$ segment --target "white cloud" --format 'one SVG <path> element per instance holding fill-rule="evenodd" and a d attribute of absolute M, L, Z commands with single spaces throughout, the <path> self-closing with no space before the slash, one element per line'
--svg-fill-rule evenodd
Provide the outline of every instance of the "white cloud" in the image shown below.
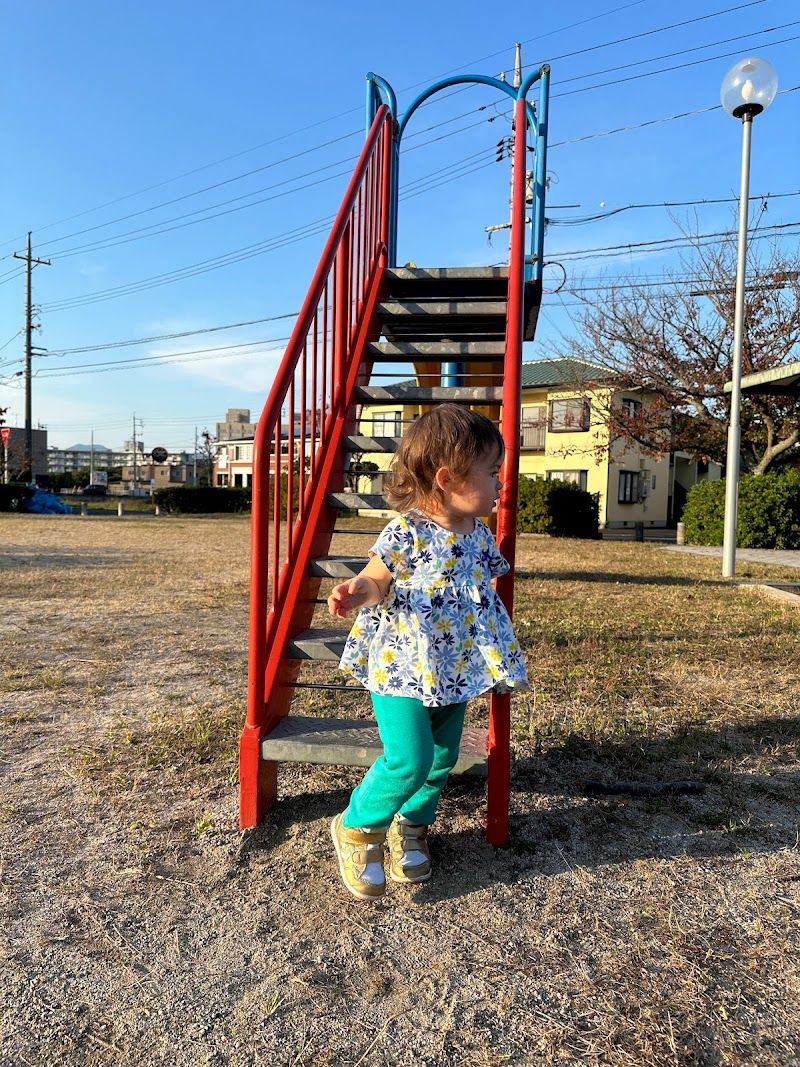
<path fill-rule="evenodd" d="M 251 347 L 238 347 L 247 343 L 244 339 L 228 340 L 228 344 L 218 338 L 213 340 L 206 334 L 198 338 L 187 338 L 179 342 L 162 342 L 152 347 L 148 354 L 152 356 L 169 357 L 169 361 L 176 371 L 202 383 L 213 384 L 257 394 L 266 398 L 284 353 L 284 347 L 272 349 L 255 344 Z"/>

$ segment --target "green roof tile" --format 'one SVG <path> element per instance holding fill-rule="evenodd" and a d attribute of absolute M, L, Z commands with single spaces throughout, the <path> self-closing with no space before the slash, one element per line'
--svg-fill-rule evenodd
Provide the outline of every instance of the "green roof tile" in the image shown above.
<path fill-rule="evenodd" d="M 575 358 L 566 357 L 528 361 L 522 363 L 522 388 L 545 387 L 579 386 L 615 377 L 614 372 L 605 367 Z"/>

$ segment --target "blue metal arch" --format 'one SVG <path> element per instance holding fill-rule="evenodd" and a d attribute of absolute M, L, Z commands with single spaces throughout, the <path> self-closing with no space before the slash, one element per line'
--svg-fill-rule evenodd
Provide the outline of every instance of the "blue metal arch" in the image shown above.
<path fill-rule="evenodd" d="M 517 89 L 506 82 L 484 75 L 468 75 L 457 75 L 439 80 L 417 96 L 408 108 L 400 121 L 396 140 L 400 141 L 408 121 L 419 106 L 438 91 L 456 84 L 471 83 L 483 84 L 500 90 L 515 100 L 519 98 Z M 536 117 L 532 107 L 527 103 L 526 108 L 529 121 L 535 131 L 537 127 Z"/>
<path fill-rule="evenodd" d="M 390 230 L 388 257 L 389 266 L 396 266 L 398 195 L 399 148 L 403 133 L 411 117 L 421 104 L 442 89 L 464 83 L 483 84 L 501 91 L 516 101 L 524 100 L 527 117 L 535 136 L 531 247 L 531 253 L 526 262 L 526 275 L 536 280 L 541 279 L 542 271 L 549 90 L 550 67 L 546 64 L 528 75 L 517 88 L 496 78 L 478 74 L 453 75 L 439 80 L 426 89 L 415 98 L 398 121 L 396 94 L 388 82 L 371 71 L 367 75 L 366 128 L 370 129 L 380 103 L 386 103 L 395 122 L 391 183 Z M 537 111 L 526 101 L 527 93 L 537 81 L 541 81 Z"/>

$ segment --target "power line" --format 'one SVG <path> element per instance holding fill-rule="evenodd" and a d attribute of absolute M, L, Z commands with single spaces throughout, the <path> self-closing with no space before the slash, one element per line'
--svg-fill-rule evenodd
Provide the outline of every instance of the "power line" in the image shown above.
<path fill-rule="evenodd" d="M 738 55 L 740 50 L 718 54 L 679 64 L 675 64 L 655 71 L 646 72 L 567 91 L 567 92 L 553 94 L 552 99 L 565 97 L 601 88 L 605 88 L 666 73 L 674 73 L 675 71 Z M 772 47 L 800 39 L 800 34 L 771 42 Z"/>
<path fill-rule="evenodd" d="M 294 130 L 270 140 L 204 165 L 92 208 L 86 209 L 67 218 L 39 227 L 37 232 L 48 229 L 143 194 L 233 159 L 294 136 L 298 131 Z M 767 2 L 767 0 L 751 0 L 748 3 L 710 13 L 706 15 L 605 42 L 554 57 L 549 62 L 555 62 L 637 40 L 700 22 L 732 12 L 746 9 Z M 187 198 L 231 182 L 239 180 L 252 174 L 270 168 L 357 135 L 360 131 L 356 130 L 313 147 L 212 185 L 147 209 L 61 237 L 53 239 L 53 243 L 102 227 Z M 606 16 L 599 14 L 531 39 L 538 41 L 546 37 L 586 24 Z M 360 110 L 355 107 L 303 127 L 304 132 Z M 612 9 L 610 15 L 637 5 L 644 0 L 635 0 L 635 2 Z M 426 83 L 420 82 L 407 88 L 412 89 Z M 484 58 L 489 59 L 502 53 L 498 52 Z M 465 69 L 461 67 L 455 70 Z"/>
<path fill-rule="evenodd" d="M 93 242 L 89 242 L 63 250 L 57 254 L 60 259 L 87 251 L 94 251 L 138 240 L 167 233 L 180 228 L 208 221 L 314 187 L 349 173 L 350 169 L 297 185 L 297 177 L 286 179 L 258 190 L 254 190 L 215 204 L 202 207 L 181 215 Z M 113 225 L 174 204 L 272 168 L 282 163 L 307 155 L 351 136 L 345 135 L 313 148 L 307 149 L 239 175 L 141 210 L 55 239 L 51 244 Z M 568 84 L 572 81 L 582 80 L 664 59 L 688 54 L 706 48 L 733 41 L 740 41 L 779 29 L 800 24 L 800 20 L 775 27 L 757 31 L 693 47 L 664 55 L 617 66 L 564 81 L 560 84 Z M 448 119 L 425 130 L 416 132 L 416 136 L 475 113 L 473 108 L 468 112 Z M 244 204 L 237 204 L 242 200 L 248 200 L 264 192 L 270 192 L 290 184 L 290 189 Z M 317 170 L 326 170 L 345 164 L 351 164 L 352 156 L 323 166 Z M 462 129 L 412 147 L 418 148 L 464 131 Z M 635 77 L 648 77 L 664 71 L 651 71 Z M 222 208 L 235 203 L 239 206 L 216 212 L 215 208 Z M 587 86 L 578 91 L 587 91 L 598 86 Z M 465 128 L 470 129 L 483 123 L 478 123 Z M 696 62 L 711 61 L 707 58 Z M 191 218 L 200 214 L 203 218 Z M 186 223 L 180 220 L 192 219 Z M 556 95 L 571 95 L 563 93 Z M 476 110 L 486 110 L 482 107 Z"/>
<path fill-rule="evenodd" d="M 707 198 L 674 202 L 656 202 L 624 205 L 607 211 L 588 216 L 574 216 L 563 218 L 546 220 L 548 225 L 581 225 L 610 218 L 629 210 L 682 207 L 712 205 L 740 202 L 738 197 L 728 197 L 724 198 Z M 750 196 L 748 200 L 756 202 L 800 196 L 800 190 L 788 192 L 778 193 L 770 193 L 758 196 Z"/>
<path fill-rule="evenodd" d="M 246 321 L 220 325 L 206 328 L 151 336 L 141 338 L 121 340 L 77 348 L 68 348 L 48 351 L 48 357 L 59 357 L 102 350 L 108 350 L 165 340 L 177 339 L 225 330 L 238 328 L 296 317 L 298 312 L 294 312 Z"/>
<path fill-rule="evenodd" d="M 695 246 L 699 243 L 711 243 L 729 238 L 735 234 L 735 229 L 704 234 L 700 234 L 689 237 L 666 238 L 641 242 L 633 242 L 596 248 L 559 253 L 548 253 L 549 257 L 554 260 L 579 260 L 591 257 L 604 258 L 628 254 L 633 251 L 647 249 L 654 251 L 666 251 L 674 248 Z M 776 224 L 758 234 L 753 235 L 754 240 L 769 236 L 777 236 L 779 232 L 800 227 L 800 221 Z"/>
<path fill-rule="evenodd" d="M 186 362 L 201 362 L 229 358 L 243 354 L 239 349 L 252 348 L 271 343 L 283 343 L 289 340 L 289 336 L 262 339 L 257 341 L 216 347 L 121 360 L 100 362 L 63 367 L 49 371 L 38 371 L 35 376 L 39 378 L 48 378 L 70 376 L 89 373 L 98 373 L 118 369 L 132 369 L 137 366 L 153 366 L 179 364 Z"/>
<path fill-rule="evenodd" d="M 800 19 L 776 26 L 752 31 L 724 39 L 699 45 L 654 57 L 636 61 L 565 79 L 560 80 L 559 85 L 565 85 L 640 66 L 686 55 L 709 48 L 716 47 L 729 43 L 743 41 L 751 37 L 757 37 L 776 32 L 781 29 L 791 28 L 800 24 Z M 559 97 L 570 93 L 559 93 Z M 786 40 L 793 40 L 797 38 L 791 37 Z M 786 43 L 779 41 L 774 44 Z"/>

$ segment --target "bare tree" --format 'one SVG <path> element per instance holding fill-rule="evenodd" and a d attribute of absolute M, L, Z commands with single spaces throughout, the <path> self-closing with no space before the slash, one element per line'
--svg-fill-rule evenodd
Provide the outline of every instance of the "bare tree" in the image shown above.
<path fill-rule="evenodd" d="M 735 242 L 729 241 L 711 246 L 693 238 L 691 253 L 682 260 L 682 269 L 669 275 L 667 283 L 656 288 L 632 278 L 629 285 L 619 286 L 619 278 L 592 296 L 576 291 L 586 304 L 579 321 L 580 334 L 571 339 L 571 355 L 601 366 L 613 374 L 612 380 L 600 374 L 596 384 L 643 392 L 643 405 L 608 403 L 601 415 L 613 437 L 637 442 L 645 451 L 656 455 L 679 447 L 697 457 L 724 463 L 730 400 L 723 387 L 731 378 L 734 312 Z M 744 374 L 763 371 L 800 358 L 800 259 L 790 259 L 775 246 L 763 257 L 752 256 L 748 267 L 742 364 Z M 743 394 L 741 417 L 743 469 L 759 475 L 800 441 L 800 397 Z"/>
<path fill-rule="evenodd" d="M 204 429 L 199 439 L 199 485 L 214 486 L 214 466 L 217 455 L 216 439 L 208 429 Z"/>

